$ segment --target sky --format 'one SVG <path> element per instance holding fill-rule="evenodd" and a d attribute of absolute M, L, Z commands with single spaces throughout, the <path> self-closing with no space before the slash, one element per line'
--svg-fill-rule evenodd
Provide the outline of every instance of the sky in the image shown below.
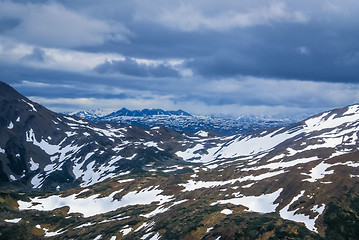
<path fill-rule="evenodd" d="M 182 109 L 193 114 L 220 114 L 236 116 L 249 114 L 264 115 L 314 113 L 359 102 L 359 0 L 294 0 L 290 1 L 272 0 L 150 0 L 57 0 L 8 1 L 0 0 L 0 80 L 7 83 L 29 98 L 57 112 L 65 112 L 98 108 L 109 112 L 125 107 L 130 109 L 159 108 L 170 110 Z"/>

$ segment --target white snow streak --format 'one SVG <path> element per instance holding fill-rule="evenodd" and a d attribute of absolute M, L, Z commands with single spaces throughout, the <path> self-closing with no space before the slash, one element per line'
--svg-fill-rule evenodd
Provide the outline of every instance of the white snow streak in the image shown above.
<path fill-rule="evenodd" d="M 37 111 L 33 104 L 32 104 L 28 102 L 23 99 L 22 100 L 22 101 L 28 104 L 32 109 L 32 111 L 38 112 Z"/>
<path fill-rule="evenodd" d="M 5 219 L 4 221 L 8 223 L 16 223 L 20 222 L 22 218 L 16 218 L 14 219 Z"/>

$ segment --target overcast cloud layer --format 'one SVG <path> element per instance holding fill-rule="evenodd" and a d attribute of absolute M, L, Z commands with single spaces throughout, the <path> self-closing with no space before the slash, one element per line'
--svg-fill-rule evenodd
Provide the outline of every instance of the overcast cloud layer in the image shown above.
<path fill-rule="evenodd" d="M 55 111 L 70 111 L 99 108 L 111 111 L 126 107 L 132 109 L 152 108 L 181 109 L 194 114 L 230 114 L 236 116 L 244 114 L 312 113 L 359 102 L 359 2 L 354 0 L 296 0 L 292 1 L 270 0 L 229 0 L 225 1 L 203 0 L 166 1 L 162 0 L 76 0 L 60 0 L 6 1 L 0 0 L 0 80 L 10 84 L 22 93 Z"/>

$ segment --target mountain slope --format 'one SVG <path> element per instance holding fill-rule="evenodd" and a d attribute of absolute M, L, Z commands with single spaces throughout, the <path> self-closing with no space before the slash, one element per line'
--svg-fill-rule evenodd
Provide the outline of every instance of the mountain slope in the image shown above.
<path fill-rule="evenodd" d="M 64 239 L 291 239 L 356 239 L 359 233 L 359 154 L 358 150 L 359 104 L 322 113 L 290 126 L 225 137 L 215 137 L 203 131 L 191 136 L 172 131 L 162 127 L 155 127 L 147 130 L 132 126 L 89 122 L 81 119 L 56 114 L 25 98 L 6 85 L 1 85 L 10 94 L 2 98 L 0 153 L 2 184 L 8 183 L 7 189 L 0 192 L 0 237 L 7 239 L 39 239 L 43 238 Z M 45 189 L 54 191 L 31 191 L 25 186 Z M 16 190 L 22 182 L 27 192 Z"/>
<path fill-rule="evenodd" d="M 231 198 L 216 202 L 220 204 L 241 204 L 248 206 L 250 210 L 257 211 L 264 210 L 256 204 L 269 199 L 280 216 L 287 219 L 304 222 L 308 228 L 324 234 L 325 223 L 325 213 L 331 211 L 333 206 L 349 211 L 358 211 L 348 207 L 356 203 L 358 196 L 358 173 L 359 162 L 357 159 L 358 153 L 359 105 L 355 105 L 319 114 L 302 122 L 290 127 L 276 129 L 235 137 L 223 145 L 210 149 L 204 149 L 198 144 L 193 147 L 197 152 L 202 151 L 200 155 L 188 154 L 184 157 L 182 152 L 176 153 L 189 161 L 204 162 L 208 168 L 221 172 L 223 176 L 230 176 L 230 178 L 218 182 L 218 178 L 215 173 L 210 181 L 198 181 L 189 180 L 184 186 L 190 190 L 195 190 L 201 187 L 225 186 L 237 183 L 242 183 L 242 190 Z M 192 149 L 188 149 L 186 153 L 191 153 Z"/>
<path fill-rule="evenodd" d="M 117 124 L 94 123 L 74 117 L 54 113 L 22 96 L 10 87 L 2 83 L 0 97 L 1 108 L 0 119 L 0 179 L 1 183 L 14 182 L 30 187 L 50 189 L 89 185 L 102 180 L 128 173 L 163 168 L 176 164 L 187 165 L 184 161 L 174 155 L 173 151 L 185 144 L 187 137 L 179 133 L 160 127 L 147 130 L 132 126 Z"/>

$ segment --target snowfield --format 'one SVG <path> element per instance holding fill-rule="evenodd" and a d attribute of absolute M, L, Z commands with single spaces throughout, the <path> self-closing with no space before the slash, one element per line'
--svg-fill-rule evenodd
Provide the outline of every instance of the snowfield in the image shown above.
<path fill-rule="evenodd" d="M 84 217 L 88 217 L 109 212 L 124 207 L 134 205 L 150 204 L 153 202 L 158 202 L 161 204 L 171 201 L 172 196 L 161 195 L 162 191 L 156 188 L 148 188 L 133 192 L 129 192 L 118 201 L 113 198 L 116 194 L 123 190 L 113 192 L 107 197 L 100 198 L 98 194 L 85 198 L 79 198 L 80 193 L 71 195 L 66 197 L 62 197 L 59 195 L 54 195 L 44 198 L 37 197 L 30 200 L 31 202 L 18 201 L 19 206 L 19 210 L 32 210 L 49 211 L 66 206 L 70 207 L 69 213 L 82 213 Z"/>

